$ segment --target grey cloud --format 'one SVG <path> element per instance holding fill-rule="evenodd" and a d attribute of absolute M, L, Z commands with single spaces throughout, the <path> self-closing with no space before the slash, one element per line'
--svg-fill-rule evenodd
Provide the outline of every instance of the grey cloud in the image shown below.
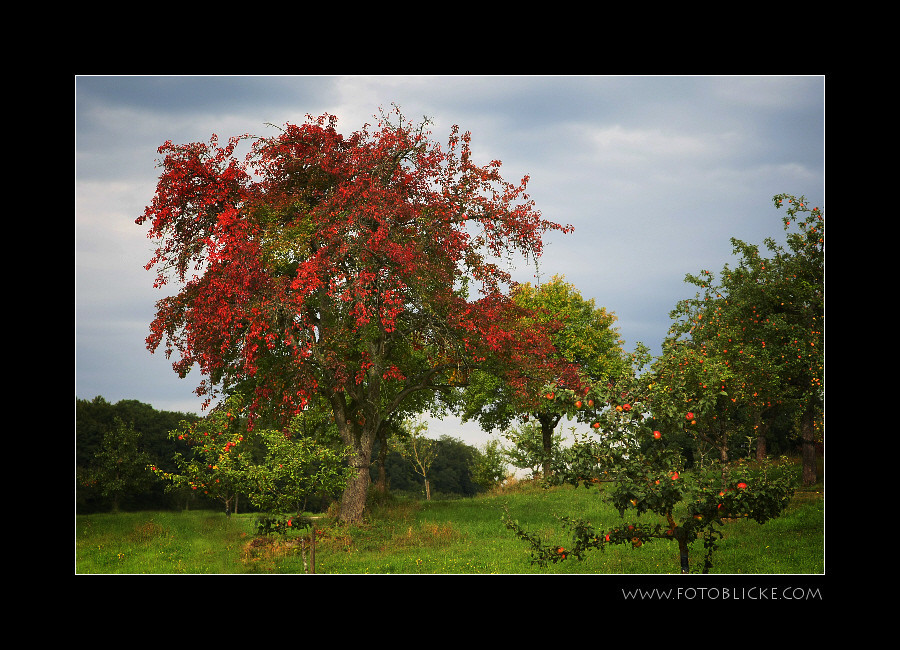
<path fill-rule="evenodd" d="M 603 77 L 559 76 L 309 77 L 90 77 L 76 82 L 76 388 L 78 397 L 134 398 L 161 408 L 199 401 L 191 392 L 199 378 L 177 379 L 162 355 L 150 355 L 142 345 L 158 293 L 151 289 L 152 277 L 141 268 L 148 258 L 148 243 L 133 221 L 152 198 L 156 177 L 156 147 L 167 139 L 184 142 L 263 131 L 265 122 L 301 121 L 306 113 L 335 112 L 342 131 L 355 131 L 379 109 L 396 101 L 411 120 L 426 115 L 435 118 L 434 138 L 443 143 L 452 123 L 472 132 L 477 161 L 502 160 L 504 178 L 515 181 L 529 173 L 532 198 L 547 218 L 576 226 L 574 235 L 550 235 L 540 270 L 544 279 L 561 272 L 588 297 L 617 314 L 621 333 L 630 347 L 639 340 L 657 348 L 669 326 L 669 310 L 694 291 L 683 283 L 684 274 L 706 268 L 717 272 L 731 258 L 730 236 L 754 242 L 781 234 L 780 213 L 771 206 L 771 196 L 780 192 L 804 194 L 818 205 L 824 204 L 824 80 L 814 77 Z M 515 279 L 534 282 L 534 269 L 522 264 Z"/>

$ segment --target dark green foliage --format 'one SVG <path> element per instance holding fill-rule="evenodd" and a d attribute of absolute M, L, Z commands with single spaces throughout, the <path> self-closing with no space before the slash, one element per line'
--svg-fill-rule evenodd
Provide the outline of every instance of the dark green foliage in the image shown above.
<path fill-rule="evenodd" d="M 115 429 L 117 419 L 140 434 L 140 446 L 154 465 L 167 472 L 178 471 L 173 460 L 177 452 L 188 458 L 194 451 L 186 444 L 169 438 L 168 433 L 178 428 L 182 421 L 194 422 L 202 418 L 193 414 L 156 410 L 150 405 L 134 400 L 122 400 L 114 404 L 99 396 L 91 400 L 76 399 L 76 513 L 85 514 L 110 511 L 112 499 L 103 496 L 98 489 L 84 485 L 81 479 L 94 462 L 96 453 L 101 449 L 104 436 Z M 444 436 L 438 441 L 439 453 L 429 475 L 434 495 L 470 497 L 484 490 L 472 480 L 473 468 L 479 451 L 459 440 Z M 123 511 L 155 510 L 222 509 L 219 503 L 194 492 L 180 494 L 166 491 L 163 481 L 154 480 L 138 492 L 124 495 L 119 506 Z M 391 490 L 408 493 L 422 493 L 424 481 L 413 469 L 409 462 L 393 451 L 386 458 L 386 470 Z M 328 503 L 310 503 L 306 505 L 316 511 L 324 510 Z M 241 510 L 246 512 L 251 505 L 246 498 L 240 502 Z M 373 462 L 373 481 L 376 477 L 377 470 Z M 373 457 L 378 457 L 377 446 Z"/>
<path fill-rule="evenodd" d="M 168 439 L 168 432 L 176 428 L 181 420 L 193 421 L 199 419 L 196 415 L 177 412 L 157 411 L 151 406 L 135 400 L 122 400 L 113 405 L 99 395 L 92 400 L 76 399 L 76 442 L 75 446 L 76 468 L 76 512 L 80 514 L 109 511 L 112 504 L 111 498 L 105 497 L 96 489 L 86 486 L 80 480 L 95 463 L 95 456 L 102 447 L 104 437 L 116 430 L 117 420 L 139 433 L 141 450 L 146 453 L 152 463 L 167 471 L 175 470 L 172 460 L 176 452 L 189 453 L 188 448 Z M 183 498 L 165 492 L 163 484 L 154 480 L 149 483 L 147 488 L 124 496 L 120 504 L 121 509 L 131 511 L 154 509 L 216 507 L 195 495 Z"/>

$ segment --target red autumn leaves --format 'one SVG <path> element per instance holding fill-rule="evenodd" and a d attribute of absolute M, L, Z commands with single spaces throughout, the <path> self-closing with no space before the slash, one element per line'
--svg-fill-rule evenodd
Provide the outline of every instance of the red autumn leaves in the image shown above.
<path fill-rule="evenodd" d="M 163 346 L 167 355 L 178 354 L 172 366 L 182 377 L 196 365 L 204 376 L 196 392 L 211 396 L 213 387 L 251 383 L 257 405 L 277 405 L 287 417 L 305 407 L 319 392 L 381 390 L 386 383 L 401 385 L 400 392 L 437 383 L 435 374 L 500 358 L 514 385 L 521 386 L 550 370 L 542 368 L 550 350 L 545 333 L 520 327 L 522 313 L 503 292 L 510 275 L 489 261 L 489 256 L 516 253 L 534 258 L 541 253 L 543 232 L 572 229 L 543 219 L 526 192 L 527 177 L 516 185 L 502 180 L 496 160 L 483 167 L 473 163 L 468 135 L 453 129 L 445 150 L 408 123 L 385 121 L 372 133 L 368 126 L 346 137 L 337 132 L 335 117 L 324 115 L 301 125 L 287 125 L 274 137 L 255 139 L 244 161 L 235 152 L 245 137 L 233 138 L 222 148 L 214 135 L 209 143 L 163 144 L 162 172 L 153 201 L 135 222 L 150 225 L 148 236 L 159 245 L 147 267 L 158 267 L 157 287 L 173 279 L 183 284 L 181 291 L 159 302 L 147 344 L 152 351 Z M 458 290 L 462 277 L 471 280 L 471 298 Z M 384 398 L 359 393 L 355 399 L 383 404 Z M 415 332 L 427 346 L 407 346 Z"/>

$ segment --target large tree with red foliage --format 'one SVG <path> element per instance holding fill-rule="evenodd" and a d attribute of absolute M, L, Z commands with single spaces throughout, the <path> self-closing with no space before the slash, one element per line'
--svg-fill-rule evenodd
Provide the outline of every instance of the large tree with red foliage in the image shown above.
<path fill-rule="evenodd" d="M 471 368 L 490 366 L 522 391 L 532 391 L 559 371 L 549 368 L 551 339 L 509 298 L 510 276 L 500 263 L 511 254 L 538 258 L 546 231 L 571 229 L 544 219 L 526 192 L 527 176 L 517 185 L 502 180 L 499 160 L 480 167 L 472 161 L 469 135 L 453 127 L 446 148 L 430 140 L 425 126 L 409 123 L 396 111 L 346 137 L 338 133 L 334 116 L 308 117 L 305 125 L 286 125 L 273 137 L 237 136 L 221 147 L 215 135 L 208 143 L 160 146 L 162 172 L 153 201 L 135 222 L 150 225 L 149 236 L 158 246 L 146 268 L 157 268 L 156 287 L 176 281 L 179 291 L 159 301 L 147 344 L 152 352 L 163 346 L 167 355 L 178 354 L 172 366 L 182 377 L 196 365 L 203 376 L 196 392 L 208 403 L 220 394 L 242 393 L 250 404 L 248 416 L 284 422 L 307 408 L 330 408 L 343 442 L 352 449 L 351 465 L 358 472 L 343 496 L 342 519 L 356 522 L 364 512 L 373 443 L 389 424 L 434 405 L 441 391 L 462 382 Z M 242 160 L 235 150 L 245 140 L 253 145 Z"/>

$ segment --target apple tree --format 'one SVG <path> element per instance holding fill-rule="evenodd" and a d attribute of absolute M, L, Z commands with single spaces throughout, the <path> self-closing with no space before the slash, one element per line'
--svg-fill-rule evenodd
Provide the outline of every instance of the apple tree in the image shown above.
<path fill-rule="evenodd" d="M 469 134 L 452 128 L 446 147 L 431 140 L 426 123 L 412 124 L 396 110 L 348 136 L 339 133 L 335 116 L 309 117 L 303 125 L 286 124 L 274 137 L 238 136 L 222 147 L 215 135 L 208 143 L 162 144 L 162 170 L 153 199 L 136 222 L 147 225 L 157 248 L 146 268 L 157 268 L 156 287 L 177 283 L 178 290 L 159 301 L 147 341 L 148 349 L 178 355 L 172 367 L 182 377 L 196 367 L 202 375 L 196 392 L 208 402 L 222 395 L 241 395 L 247 401 L 250 426 L 261 416 L 285 426 L 302 411 L 325 404 L 350 455 L 348 462 L 354 473 L 343 493 L 340 517 L 347 522 L 359 521 L 364 514 L 373 449 L 385 425 L 439 406 L 439 398 L 464 381 L 469 371 L 488 365 L 517 392 L 526 393 L 552 375 L 545 367 L 552 346 L 542 328 L 525 325 L 525 310 L 509 297 L 510 275 L 494 261 L 513 254 L 536 260 L 542 252 L 542 235 L 549 230 L 572 230 L 543 218 L 526 192 L 527 176 L 516 185 L 501 178 L 499 160 L 480 167 L 473 160 Z M 249 140 L 251 149 L 242 160 L 236 151 Z"/>
<path fill-rule="evenodd" d="M 531 546 L 533 562 L 543 564 L 583 558 L 588 551 L 599 549 L 603 552 L 609 545 L 626 545 L 636 549 L 649 542 L 669 542 L 677 547 L 681 572 L 691 572 L 690 547 L 701 539 L 705 552 L 699 570 L 706 574 L 713 565 L 712 558 L 727 518 L 746 517 L 763 523 L 780 514 L 787 505 L 793 492 L 794 477 L 784 468 L 751 469 L 747 466 L 729 467 L 727 471 L 686 471 L 680 444 L 674 444 L 657 426 L 652 416 L 654 373 L 648 369 L 650 356 L 641 345 L 631 356 L 632 372 L 621 373 L 615 385 L 609 382 L 591 386 L 576 416 L 589 429 L 580 433 L 563 462 L 554 468 L 553 481 L 595 490 L 618 511 L 619 520 L 596 523 L 577 517 L 563 517 L 562 521 L 570 535 L 569 539 L 549 541 L 528 530 L 528 525 L 505 515 L 506 526 Z"/>
<path fill-rule="evenodd" d="M 155 466 L 150 467 L 160 479 L 167 481 L 169 489 L 189 489 L 222 502 L 228 516 L 238 495 L 247 495 L 251 503 L 265 513 L 262 518 L 270 525 L 283 528 L 293 515 L 300 513 L 309 497 L 320 492 L 339 492 L 346 484 L 350 471 L 346 464 L 346 450 L 310 434 L 299 415 L 286 429 L 274 429 L 263 426 L 247 429 L 240 400 L 233 396 L 216 407 L 205 418 L 193 423 L 183 422 L 180 427 L 170 432 L 170 437 L 186 443 L 194 453 L 187 455 L 177 452 L 174 459 L 177 471 L 167 472 Z"/>
<path fill-rule="evenodd" d="M 823 409 L 824 327 L 824 271 L 823 262 L 824 228 L 820 210 L 807 208 L 805 199 L 778 194 L 776 206 L 787 200 L 789 207 L 784 222 L 788 250 L 769 239 L 764 240 L 773 257 L 763 257 L 758 247 L 731 239 L 739 263 L 733 269 L 726 265 L 718 280 L 706 269 L 696 276 L 688 275 L 686 280 L 700 289 L 695 298 L 681 301 L 672 313 L 673 323 L 656 366 L 657 378 L 654 415 L 670 427 L 686 429 L 700 442 L 716 448 L 723 464 L 729 461 L 729 446 L 743 440 L 757 442 L 757 461 L 765 460 L 766 429 L 778 418 L 794 415 L 802 442 L 804 483 L 815 482 L 815 462 L 813 445 Z M 695 415 L 686 422 L 682 416 L 687 410 Z"/>
<path fill-rule="evenodd" d="M 785 194 L 773 196 L 775 208 L 786 208 L 782 220 L 786 243 L 782 246 L 769 237 L 764 242 L 768 256 L 759 255 L 758 247 L 732 239 L 735 252 L 741 255 L 740 263 L 724 284 L 735 305 L 743 305 L 746 319 L 753 321 L 777 372 L 778 400 L 781 410 L 792 414 L 801 445 L 804 485 L 811 485 L 817 481 L 815 444 L 822 440 L 824 408 L 824 212 L 818 207 L 811 207 L 806 198 Z"/>
<path fill-rule="evenodd" d="M 220 408 L 215 409 L 204 418 L 193 422 L 182 421 L 178 427 L 169 432 L 170 439 L 179 441 L 189 449 L 188 454 L 176 450 L 173 460 L 175 471 L 166 471 L 155 465 L 149 466 L 158 478 L 166 482 L 166 489 L 170 491 L 191 491 L 219 501 L 223 504 L 226 515 L 230 516 L 238 495 L 247 492 L 246 472 L 252 461 L 251 445 L 247 439 L 245 428 L 241 426 L 239 407 L 232 401 Z"/>

